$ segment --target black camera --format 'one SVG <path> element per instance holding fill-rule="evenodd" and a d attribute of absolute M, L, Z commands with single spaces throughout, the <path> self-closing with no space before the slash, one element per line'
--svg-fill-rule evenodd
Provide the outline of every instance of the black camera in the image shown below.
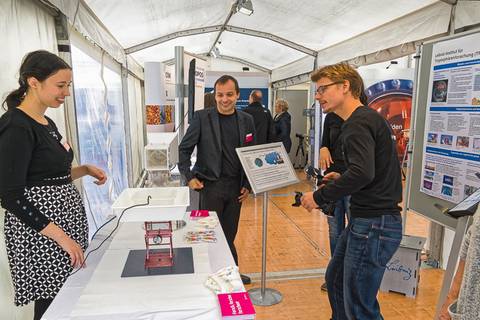
<path fill-rule="evenodd" d="M 313 166 L 309 166 L 309 167 L 305 169 L 307 176 L 313 177 L 316 181 L 316 185 L 319 186 L 326 183 L 331 183 L 334 181 L 323 181 L 324 177 L 321 173 L 320 169 L 314 168 Z M 323 213 L 329 216 L 334 216 L 335 206 L 336 201 L 332 201 L 330 202 L 326 202 L 319 206 L 319 209 L 321 209 Z M 291 205 L 297 207 L 301 206 L 301 198 L 304 194 L 301 192 L 295 191 L 295 202 Z"/>
<path fill-rule="evenodd" d="M 335 207 L 335 203 L 334 201 L 332 202 L 328 202 L 321 204 L 318 208 L 325 214 L 329 216 L 334 216 Z M 295 191 L 295 203 L 292 204 L 292 206 L 297 207 L 301 206 L 301 198 L 303 195 L 303 193 L 298 191 Z"/>
<path fill-rule="evenodd" d="M 302 139 L 305 137 L 303 134 L 296 133 L 296 137 Z"/>

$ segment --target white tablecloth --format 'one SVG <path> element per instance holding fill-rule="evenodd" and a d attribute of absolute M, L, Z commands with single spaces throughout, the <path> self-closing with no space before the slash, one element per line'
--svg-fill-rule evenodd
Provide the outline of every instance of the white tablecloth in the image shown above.
<path fill-rule="evenodd" d="M 69 278 L 42 319 L 49 320 L 70 319 L 74 320 L 137 319 L 147 320 L 160 319 L 188 319 L 209 320 L 221 318 L 216 297 L 212 292 L 205 288 L 203 284 L 209 274 L 229 265 L 235 265 L 220 225 L 216 227 L 217 242 L 209 244 L 186 244 L 183 240 L 184 234 L 193 228 L 195 221 L 187 221 L 187 226 L 174 232 L 173 242 L 175 247 L 192 247 L 194 263 L 195 274 L 169 275 L 124 278 L 120 278 L 129 250 L 135 249 L 144 249 L 144 231 L 141 223 L 134 222 L 121 224 L 112 239 L 108 240 L 98 251 L 91 254 L 87 261 L 87 267 Z M 114 221 L 110 227 L 100 232 L 92 242 L 89 248 L 95 248 L 113 228 Z"/>

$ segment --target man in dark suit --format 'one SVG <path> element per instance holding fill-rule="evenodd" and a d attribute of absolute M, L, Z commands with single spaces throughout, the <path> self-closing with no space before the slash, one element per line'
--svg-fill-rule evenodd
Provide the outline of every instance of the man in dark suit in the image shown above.
<path fill-rule="evenodd" d="M 178 167 L 181 174 L 185 177 L 189 187 L 200 192 L 200 209 L 216 211 L 222 228 L 235 261 L 238 266 L 238 258 L 234 242 L 238 227 L 242 202 L 248 197 L 250 187 L 236 152 L 234 148 L 254 145 L 256 136 L 253 118 L 249 114 L 236 110 L 236 102 L 239 97 L 240 92 L 237 80 L 229 75 L 224 75 L 215 82 L 214 89 L 216 104 L 216 108 L 209 108 L 195 112 L 193 119 L 179 146 L 179 160 Z M 197 147 L 197 161 L 191 170 L 191 155 L 195 147 Z M 250 279 L 242 274 L 242 282 L 249 284 Z"/>
<path fill-rule="evenodd" d="M 255 128 L 257 134 L 256 139 L 256 144 L 262 144 L 274 142 L 276 141 L 275 129 L 273 119 L 271 114 L 269 110 L 263 107 L 262 102 L 262 92 L 259 90 L 254 90 L 250 93 L 249 100 L 249 105 L 243 110 L 252 116 L 254 120 Z"/>

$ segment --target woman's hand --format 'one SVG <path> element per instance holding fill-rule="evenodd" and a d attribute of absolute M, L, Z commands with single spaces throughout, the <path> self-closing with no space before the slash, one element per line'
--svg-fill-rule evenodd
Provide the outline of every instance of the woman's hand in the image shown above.
<path fill-rule="evenodd" d="M 78 243 L 72 239 L 59 227 L 54 223 L 50 222 L 44 229 L 40 231 L 41 234 L 53 240 L 70 256 L 71 264 L 74 268 L 83 266 L 85 268 L 84 259 L 84 253 L 82 249 Z"/>
<path fill-rule="evenodd" d="M 87 170 L 87 175 L 88 175 L 98 180 L 96 181 L 93 182 L 98 185 L 102 185 L 106 182 L 107 178 L 107 176 L 105 172 L 101 169 L 93 165 L 85 165 L 85 166 Z"/>
<path fill-rule="evenodd" d="M 329 169 L 330 165 L 334 163 L 331 156 L 329 149 L 326 147 L 322 147 L 320 150 L 320 168 L 323 170 Z"/>
<path fill-rule="evenodd" d="M 74 268 L 85 267 L 86 267 L 85 263 L 84 262 L 84 253 L 82 249 L 79 244 L 72 239 L 67 235 L 65 233 L 65 237 L 56 242 L 62 247 L 62 249 L 70 256 L 71 264 Z"/>

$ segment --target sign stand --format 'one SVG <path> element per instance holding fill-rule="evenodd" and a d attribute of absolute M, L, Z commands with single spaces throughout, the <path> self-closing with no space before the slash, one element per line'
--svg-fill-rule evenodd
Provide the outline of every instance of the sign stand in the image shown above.
<path fill-rule="evenodd" d="M 261 283 L 261 287 L 248 290 L 251 299 L 253 304 L 263 306 L 269 306 L 280 303 L 283 297 L 279 291 L 270 288 L 266 288 L 266 268 L 267 228 L 267 219 L 268 193 L 266 190 L 263 194 L 263 213 L 262 236 L 262 260 Z"/>
<path fill-rule="evenodd" d="M 265 144 L 248 147 L 237 148 L 236 151 L 255 195 L 263 192 L 262 255 L 261 287 L 248 290 L 252 303 L 256 305 L 265 306 L 269 306 L 280 303 L 283 297 L 279 291 L 266 287 L 267 229 L 268 207 L 268 191 L 293 184 L 299 181 L 282 142 Z"/>

